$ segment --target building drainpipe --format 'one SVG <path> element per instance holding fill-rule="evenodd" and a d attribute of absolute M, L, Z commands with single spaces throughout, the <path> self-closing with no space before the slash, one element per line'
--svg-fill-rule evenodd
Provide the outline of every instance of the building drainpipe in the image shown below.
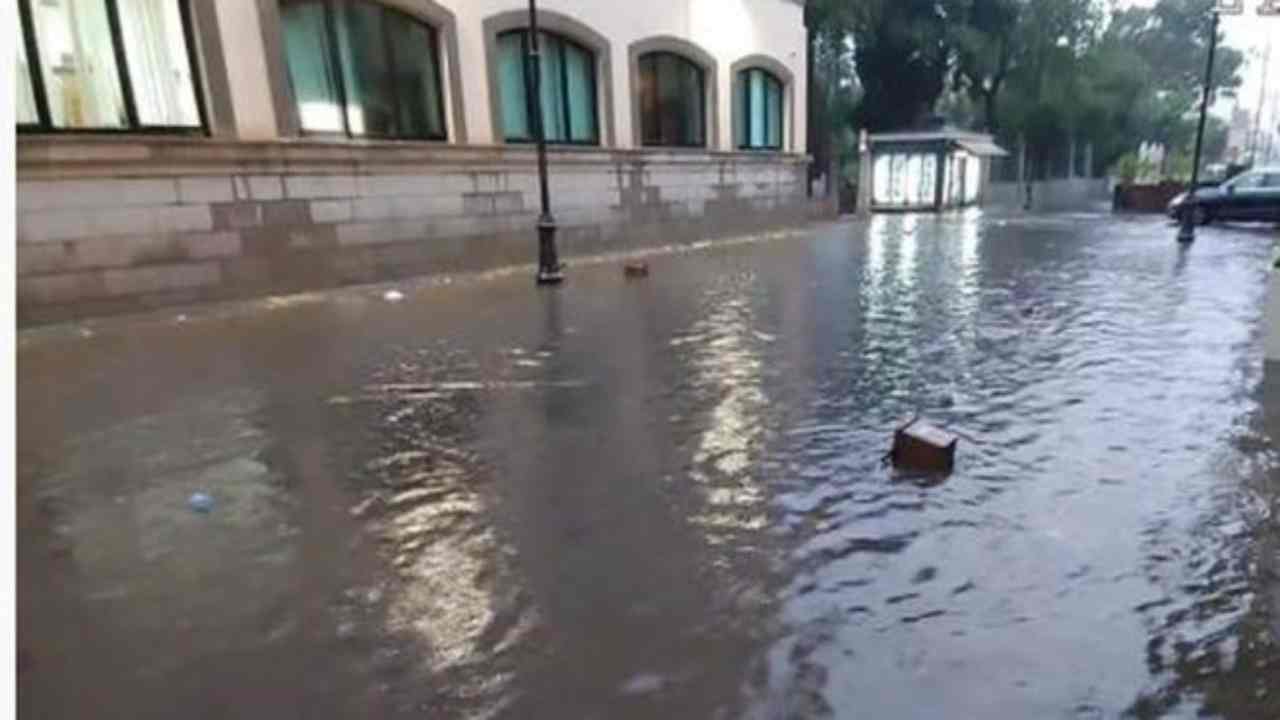
<path fill-rule="evenodd" d="M 807 167 L 806 178 L 806 194 L 808 198 L 813 198 L 813 182 L 815 175 L 814 151 L 817 146 L 815 142 L 815 121 L 816 115 L 814 111 L 815 104 L 814 81 L 814 46 L 816 33 L 813 27 L 811 5 L 805 2 L 803 14 L 806 31 L 806 82 L 806 148 L 810 161 Z"/>
<path fill-rule="evenodd" d="M 871 204 L 873 192 L 872 154 L 868 134 L 865 129 L 859 132 L 859 163 L 858 182 L 856 190 L 857 195 L 855 200 L 857 216 L 864 218 L 869 217 L 871 213 Z"/>

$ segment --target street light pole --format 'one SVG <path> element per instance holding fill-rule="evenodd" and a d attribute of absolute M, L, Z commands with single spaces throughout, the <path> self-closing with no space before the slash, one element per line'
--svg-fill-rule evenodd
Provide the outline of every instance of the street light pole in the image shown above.
<path fill-rule="evenodd" d="M 541 62 L 536 0 L 529 0 L 528 62 L 526 66 L 526 87 L 533 100 L 532 104 L 533 114 L 532 123 L 536 142 L 541 210 L 537 225 L 539 248 L 538 268 L 536 282 L 540 285 L 554 285 L 563 282 L 562 266 L 559 261 L 556 246 L 557 227 L 551 212 L 547 168 L 546 146 L 541 91 Z"/>
<path fill-rule="evenodd" d="M 1196 192 L 1198 183 L 1204 132 L 1207 118 L 1209 100 L 1212 92 L 1214 63 L 1221 14 L 1242 15 L 1245 11 L 1245 0 L 1217 0 L 1212 11 L 1212 26 L 1200 112 L 1194 152 L 1191 185 L 1181 214 L 1181 219 L 1177 240 L 1182 243 L 1191 243 L 1195 240 L 1194 219 L 1196 204 Z M 1259 0 L 1257 11 L 1260 16 L 1280 16 L 1280 0 Z"/>
<path fill-rule="evenodd" d="M 1196 205 L 1195 200 L 1199 176 L 1203 139 L 1207 118 L 1207 112 L 1213 84 L 1213 71 L 1220 20 L 1220 10 L 1216 9 L 1212 13 L 1211 33 L 1198 126 L 1194 149 L 1192 173 L 1187 205 L 1181 214 L 1181 221 L 1177 239 L 1181 243 L 1190 243 L 1195 241 L 1194 217 Z"/>

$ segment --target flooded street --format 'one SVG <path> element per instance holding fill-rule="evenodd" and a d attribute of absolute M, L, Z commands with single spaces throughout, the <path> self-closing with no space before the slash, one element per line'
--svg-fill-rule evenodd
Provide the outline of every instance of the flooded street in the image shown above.
<path fill-rule="evenodd" d="M 650 258 L 652 277 L 627 281 L 616 263 L 571 268 L 563 289 L 536 292 L 528 274 L 410 288 L 399 303 L 374 288 L 32 332 L 18 338 L 18 705 L 22 718 L 943 718 L 1280 718 L 1280 458 L 1261 418 L 1262 318 L 1274 232 L 1207 227 L 1191 249 L 1179 249 L 1166 222 L 1084 215 L 1002 220 L 970 216 L 895 217 L 819 227 L 808 235 Z M 963 435 L 954 473 L 944 481 L 897 472 L 881 463 L 896 424 L 918 413 Z M 188 506 L 197 491 L 213 498 L 207 513 Z"/>

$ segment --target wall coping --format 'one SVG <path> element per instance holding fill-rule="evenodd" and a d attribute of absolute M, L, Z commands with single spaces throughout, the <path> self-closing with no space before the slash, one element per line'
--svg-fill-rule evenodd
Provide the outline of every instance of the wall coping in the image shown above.
<path fill-rule="evenodd" d="M 533 146 L 507 145 L 472 145 L 415 141 L 362 141 L 309 138 L 251 141 L 165 136 L 103 136 L 19 135 L 16 144 L 16 168 L 18 181 L 56 178 L 318 173 L 373 174 L 392 171 L 423 170 L 425 165 L 456 171 L 498 170 L 537 163 Z M 615 149 L 594 147 L 554 146 L 548 149 L 552 164 L 613 165 L 621 163 L 646 163 L 702 165 L 724 163 L 805 165 L 812 159 L 797 153 L 673 149 L 669 148 Z"/>

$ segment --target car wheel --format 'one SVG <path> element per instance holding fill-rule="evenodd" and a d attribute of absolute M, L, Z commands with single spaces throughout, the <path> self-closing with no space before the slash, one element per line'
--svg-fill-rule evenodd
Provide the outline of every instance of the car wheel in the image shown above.
<path fill-rule="evenodd" d="M 1209 224 L 1212 220 L 1212 215 L 1208 208 L 1202 205 L 1197 205 L 1190 209 L 1192 223 L 1197 226 L 1204 226 Z"/>

